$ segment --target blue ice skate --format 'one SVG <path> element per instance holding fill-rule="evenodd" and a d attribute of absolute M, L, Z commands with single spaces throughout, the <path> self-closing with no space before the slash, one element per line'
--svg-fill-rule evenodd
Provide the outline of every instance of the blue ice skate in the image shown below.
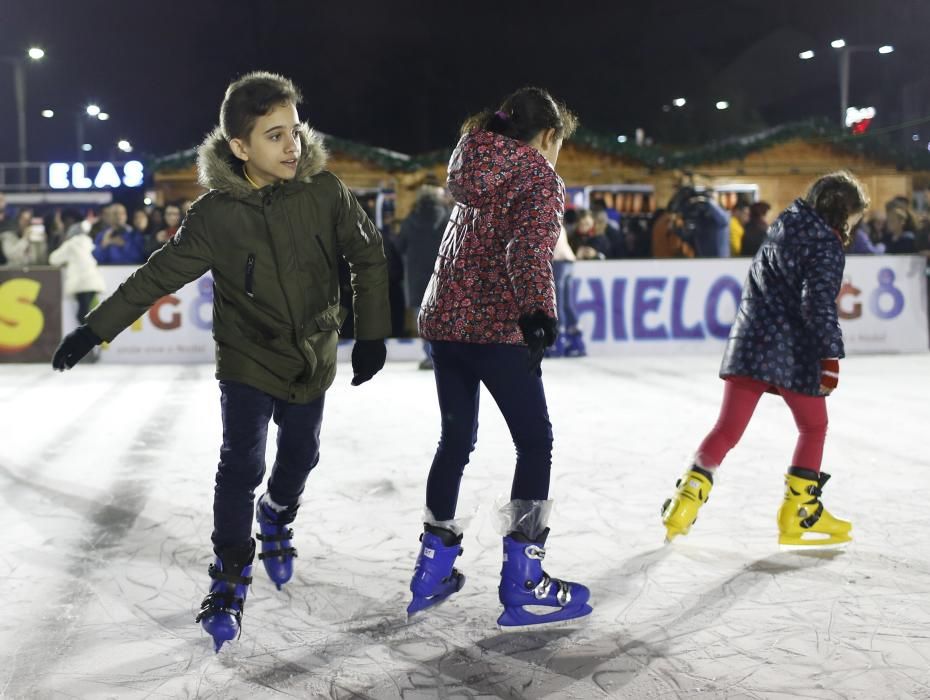
<path fill-rule="evenodd" d="M 421 545 L 410 587 L 413 597 L 407 608 L 408 616 L 427 608 L 437 605 L 462 588 L 465 582 L 465 576 L 453 567 L 454 560 L 464 551 L 461 546 L 462 536 L 444 528 L 426 524 L 425 530 L 421 537 Z"/>
<path fill-rule="evenodd" d="M 565 354 L 567 338 L 566 333 L 559 333 L 555 342 L 544 350 L 544 358 L 562 358 Z"/>
<path fill-rule="evenodd" d="M 225 642 L 238 638 L 241 633 L 241 621 L 249 585 L 252 580 L 251 575 L 254 552 L 254 541 L 246 547 L 228 548 L 217 555 L 215 563 L 210 565 L 208 571 L 212 581 L 209 594 L 204 598 L 200 611 L 195 619 L 214 640 L 215 650 L 218 653 Z"/>
<path fill-rule="evenodd" d="M 293 577 L 293 559 L 297 557 L 297 550 L 290 544 L 294 534 L 292 529 L 287 527 L 296 517 L 296 509 L 275 510 L 268 502 L 266 493 L 256 503 L 256 517 L 260 532 L 255 535 L 261 543 L 261 550 L 259 556 L 269 577 L 279 590 Z"/>
<path fill-rule="evenodd" d="M 588 588 L 580 584 L 551 578 L 541 567 L 545 554 L 544 545 L 549 532 L 547 527 L 534 541 L 521 534 L 513 532 L 503 538 L 503 561 L 499 591 L 499 598 L 504 607 L 504 611 L 496 622 L 502 627 L 518 627 L 562 622 L 582 617 L 591 613 L 592 609 L 587 603 L 591 594 Z M 534 613 L 528 610 L 528 606 L 552 608 L 551 612 Z"/>
<path fill-rule="evenodd" d="M 587 355 L 586 348 L 581 331 L 576 329 L 565 334 L 562 340 L 564 349 L 563 353 L 565 357 L 583 357 Z"/>

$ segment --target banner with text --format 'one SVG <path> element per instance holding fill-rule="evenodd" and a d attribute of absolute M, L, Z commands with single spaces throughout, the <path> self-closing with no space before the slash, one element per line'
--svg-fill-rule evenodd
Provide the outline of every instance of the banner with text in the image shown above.
<path fill-rule="evenodd" d="M 576 310 L 591 355 L 721 352 L 733 322 L 750 259 L 725 259 L 721 260 L 667 260 L 587 261 L 575 263 L 573 286 Z M 851 256 L 847 259 L 844 283 L 837 303 L 848 354 L 919 352 L 928 350 L 926 259 L 914 256 Z M 189 362 L 213 362 L 212 315 L 212 277 L 208 274 L 157 303 L 103 351 L 101 361 L 130 363 Z M 389 359 L 419 359 L 419 343 L 401 339 L 389 343 Z M 135 268 L 104 265 L 102 271 L 112 292 Z M 75 327 L 76 302 L 71 297 L 62 299 L 64 333 Z M 349 347 L 340 347 L 340 357 L 347 355 Z"/>
<path fill-rule="evenodd" d="M 572 287 L 580 326 L 592 355 L 698 352 L 721 353 L 736 315 L 742 287 L 751 261 L 747 258 L 712 260 L 587 261 L 575 263 Z M 927 288 L 926 259 L 915 256 L 848 256 L 843 286 L 837 304 L 848 354 L 916 352 L 928 350 Z"/>

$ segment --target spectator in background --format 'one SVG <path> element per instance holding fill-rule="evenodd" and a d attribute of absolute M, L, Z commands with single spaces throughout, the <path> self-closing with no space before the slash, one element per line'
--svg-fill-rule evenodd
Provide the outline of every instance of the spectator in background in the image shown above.
<path fill-rule="evenodd" d="M 404 260 L 405 289 L 407 304 L 413 314 L 414 318 L 418 317 L 421 303 L 433 272 L 439 248 L 450 214 L 445 205 L 444 190 L 434 182 L 423 185 L 418 189 L 414 208 L 402 224 L 398 238 L 398 249 Z M 423 340 L 423 347 L 425 357 L 419 365 L 420 369 L 429 370 L 433 369 L 428 340 Z"/>
<path fill-rule="evenodd" d="M 112 205 L 107 205 L 101 209 L 98 217 L 91 221 L 91 226 L 88 233 L 94 241 L 100 233 L 111 226 L 113 223 Z"/>
<path fill-rule="evenodd" d="M 138 265 L 145 261 L 143 237 L 141 233 L 127 225 L 127 210 L 122 204 L 114 204 L 107 208 L 109 225 L 97 234 L 93 253 L 98 263 L 105 264 Z"/>
<path fill-rule="evenodd" d="M 149 228 L 145 233 L 153 236 L 159 232 L 166 228 L 165 214 L 165 208 L 158 206 L 151 206 L 148 208 Z"/>
<path fill-rule="evenodd" d="M 91 310 L 95 297 L 106 289 L 104 280 L 93 254 L 94 244 L 89 235 L 82 230 L 79 225 L 75 234 L 65 238 L 61 245 L 49 255 L 49 264 L 63 268 L 63 285 L 65 295 L 74 296 L 77 302 L 77 322 L 83 324 L 87 313 Z"/>
<path fill-rule="evenodd" d="M 753 258 L 763 242 L 768 229 L 767 215 L 771 208 L 770 203 L 763 201 L 752 203 L 749 208 L 749 218 L 744 228 L 740 255 Z"/>
<path fill-rule="evenodd" d="M 72 222 L 67 224 L 62 242 L 66 241 L 75 235 L 84 234 L 89 234 L 92 226 L 91 213 L 83 214 L 78 209 L 65 209 L 62 213 L 62 219 L 66 222 Z"/>
<path fill-rule="evenodd" d="M 23 208 L 17 214 L 14 227 L 0 233 L 0 249 L 6 260 L 6 265 L 10 267 L 20 267 L 42 265 L 47 264 L 47 242 L 42 224 L 33 224 L 33 210 L 29 208 Z"/>
<path fill-rule="evenodd" d="M 132 228 L 143 236 L 143 239 L 150 233 L 150 221 L 149 216 L 145 209 L 138 209 L 134 211 L 132 218 Z"/>
<path fill-rule="evenodd" d="M 174 236 L 180 226 L 181 220 L 181 211 L 179 206 L 175 204 L 169 204 L 164 207 L 162 218 L 165 226 L 151 236 L 147 237 L 145 244 L 145 255 L 147 257 L 160 248 L 169 240 Z"/>
<path fill-rule="evenodd" d="M 563 226 L 554 250 L 552 264 L 555 284 L 558 334 L 555 344 L 545 350 L 545 357 L 582 357 L 586 355 L 586 347 L 577 320 L 572 291 L 572 278 L 575 256 L 568 241 L 566 230 Z"/>
<path fill-rule="evenodd" d="M 621 228 L 621 217 L 618 211 L 612 207 L 608 207 L 605 201 L 601 199 L 594 199 L 590 204 L 590 211 L 595 220 L 596 225 L 601 213 L 606 216 L 606 225 L 605 234 L 610 238 L 614 235 L 619 235 Z"/>
<path fill-rule="evenodd" d="M 862 219 L 854 228 L 851 237 L 851 242 L 848 251 L 849 254 L 881 254 L 885 253 L 885 247 L 884 243 L 873 243 L 870 237 L 869 225 Z"/>
<path fill-rule="evenodd" d="M 381 226 L 379 230 L 382 235 L 383 249 L 387 261 L 388 277 L 388 292 L 391 323 L 391 337 L 404 337 L 406 333 L 406 307 L 404 289 L 404 263 L 397 246 L 397 236 L 394 232 L 394 216 L 392 211 L 383 211 Z M 375 222 L 375 217 L 370 215 L 371 220 Z"/>
<path fill-rule="evenodd" d="M 573 234 L 577 224 L 578 214 L 578 210 L 573 208 L 571 209 L 566 209 L 563 218 L 563 226 L 566 232 L 566 235 L 569 239 Z"/>
<path fill-rule="evenodd" d="M 594 217 L 589 210 L 578 209 L 575 230 L 569 238 L 569 242 L 575 255 L 578 260 L 606 259 L 610 252 L 610 242 L 604 234 L 596 234 Z"/>
<path fill-rule="evenodd" d="M 656 212 L 652 222 L 651 233 L 651 243 L 652 257 L 657 259 L 680 258 L 691 258 L 695 256 L 693 248 L 682 236 L 684 223 L 680 213 L 672 208 L 674 197 L 667 210 L 660 209 Z"/>
<path fill-rule="evenodd" d="M 701 192 L 695 192 L 687 199 L 682 208 L 684 222 L 683 231 L 683 238 L 691 244 L 698 258 L 714 258 L 729 257 L 730 223 L 729 213 L 717 202 L 713 190 L 708 189 Z"/>
<path fill-rule="evenodd" d="M 592 211 L 594 222 L 594 241 L 607 240 L 607 249 L 605 257 L 610 258 L 619 258 L 626 257 L 626 244 L 623 235 L 618 227 L 612 225 L 607 212 L 603 207 Z"/>
<path fill-rule="evenodd" d="M 45 216 L 45 228 L 49 255 L 59 247 L 68 239 L 69 235 L 73 235 L 75 226 L 80 224 L 84 217 L 79 210 L 71 208 L 67 208 L 62 210 L 56 210 L 53 214 Z"/>
<path fill-rule="evenodd" d="M 886 207 L 886 213 L 885 234 L 883 238 L 885 249 L 888 254 L 916 254 L 916 244 L 913 219 L 906 205 L 902 205 L 899 200 L 892 200 Z"/>
<path fill-rule="evenodd" d="M 745 228 L 750 220 L 750 204 L 746 200 L 739 198 L 731 210 L 730 215 L 729 227 L 730 255 L 734 257 L 741 255 L 742 247 L 745 234 Z"/>
<path fill-rule="evenodd" d="M 885 232 L 885 220 L 883 212 L 879 211 L 871 212 L 866 224 L 870 241 L 874 244 L 881 243 Z"/>

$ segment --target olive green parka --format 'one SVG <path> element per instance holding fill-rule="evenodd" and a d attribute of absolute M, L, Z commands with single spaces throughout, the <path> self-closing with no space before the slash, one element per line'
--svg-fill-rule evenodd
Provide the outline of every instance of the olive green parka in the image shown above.
<path fill-rule="evenodd" d="M 299 404 L 317 399 L 333 382 L 336 370 L 337 332 L 345 316 L 340 303 L 337 259 L 342 255 L 350 266 L 357 339 L 381 339 L 390 334 L 386 263 L 380 234 L 346 186 L 325 168 L 326 156 L 321 137 L 304 125 L 299 132 L 302 145 L 296 178 L 256 190 L 243 177 L 241 167 L 218 128 L 208 136 L 198 151 L 199 180 L 211 190 L 194 202 L 177 234 L 154 254 L 87 317 L 87 325 L 100 337 L 109 342 L 160 298 L 211 271 L 213 279 L 213 334 L 216 344 L 216 378 L 248 384 L 275 397 Z"/>

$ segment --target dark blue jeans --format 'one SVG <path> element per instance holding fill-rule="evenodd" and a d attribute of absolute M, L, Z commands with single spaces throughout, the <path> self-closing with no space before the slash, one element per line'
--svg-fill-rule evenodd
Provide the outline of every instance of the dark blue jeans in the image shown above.
<path fill-rule="evenodd" d="M 431 341 L 431 348 L 441 416 L 441 438 L 428 476 L 426 502 L 436 520 L 454 519 L 461 478 L 477 440 L 480 384 L 484 384 L 499 407 L 510 430 L 516 449 L 516 467 L 511 490 L 511 499 L 544 500 L 548 498 L 553 436 L 541 376 L 528 369 L 528 350 L 524 346 Z"/>
<path fill-rule="evenodd" d="M 252 531 L 255 489 L 261 485 L 265 471 L 265 453 L 269 421 L 273 419 L 278 428 L 276 457 L 268 484 L 269 495 L 276 504 L 289 507 L 297 506 L 308 475 L 319 461 L 319 439 L 324 402 L 324 396 L 308 404 L 291 404 L 244 384 L 230 381 L 220 381 L 223 441 L 215 484 L 213 545 L 215 551 L 231 546 L 240 546 L 248 542 Z"/>

